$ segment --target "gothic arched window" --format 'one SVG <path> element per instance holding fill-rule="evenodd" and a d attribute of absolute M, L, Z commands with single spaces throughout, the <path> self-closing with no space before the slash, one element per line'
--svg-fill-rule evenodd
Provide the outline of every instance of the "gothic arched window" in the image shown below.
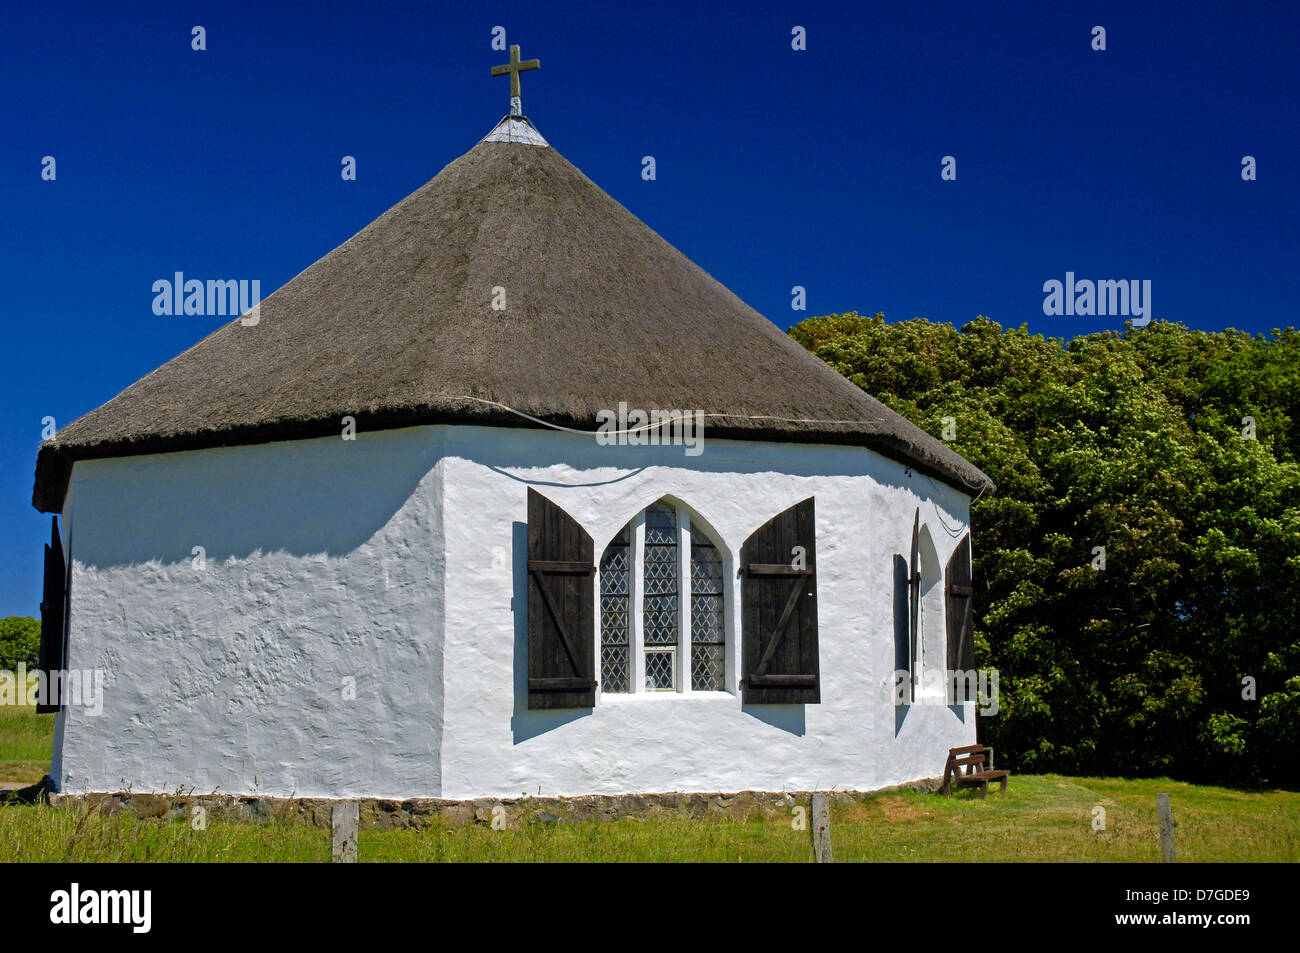
<path fill-rule="evenodd" d="M 638 514 L 607 546 L 600 560 L 600 622 L 601 692 L 609 693 L 724 691 L 726 687 L 726 597 L 723 553 L 685 507 L 662 499 Z"/>

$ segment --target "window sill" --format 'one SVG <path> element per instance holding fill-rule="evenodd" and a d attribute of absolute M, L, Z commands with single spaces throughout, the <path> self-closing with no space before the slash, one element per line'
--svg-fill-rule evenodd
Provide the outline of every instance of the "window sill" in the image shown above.
<path fill-rule="evenodd" d="M 597 707 L 602 704 L 633 704 L 639 702 L 656 702 L 689 701 L 694 700 L 717 703 L 738 698 L 738 694 L 725 690 L 720 691 L 694 691 L 687 693 L 672 691 L 651 691 L 635 693 L 601 693 L 597 699 Z"/>

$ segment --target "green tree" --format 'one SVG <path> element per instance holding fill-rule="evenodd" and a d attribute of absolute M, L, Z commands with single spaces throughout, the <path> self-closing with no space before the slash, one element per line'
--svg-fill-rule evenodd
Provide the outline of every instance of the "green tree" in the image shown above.
<path fill-rule="evenodd" d="M 809 319 L 791 329 L 790 336 L 869 392 L 938 437 L 945 415 L 958 420 L 954 447 L 998 482 L 998 491 L 973 505 L 978 662 L 1000 669 L 1001 711 L 980 729 L 1019 768 L 1081 773 L 1168 774 L 1195 779 L 1298 783 L 1294 756 L 1280 757 L 1279 740 L 1300 735 L 1300 429 L 1300 338 L 1292 328 L 1257 337 L 1233 330 L 1206 334 L 1168 323 L 1081 336 L 1068 342 L 1003 327 L 981 316 L 960 330 L 918 319 L 893 324 L 851 313 Z M 1104 547 L 1105 569 L 1092 567 Z"/>
<path fill-rule="evenodd" d="M 0 670 L 14 671 L 20 662 L 25 662 L 29 669 L 37 666 L 40 641 L 40 622 L 31 617 L 10 616 L 0 619 Z"/>

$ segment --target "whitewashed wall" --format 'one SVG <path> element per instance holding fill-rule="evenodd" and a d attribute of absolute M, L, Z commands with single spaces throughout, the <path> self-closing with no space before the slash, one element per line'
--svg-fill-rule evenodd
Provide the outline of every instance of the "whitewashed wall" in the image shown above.
<path fill-rule="evenodd" d="M 862 448 L 706 440 L 703 455 L 688 458 L 681 448 L 600 447 L 583 438 L 534 431 L 458 428 L 448 433 L 444 454 L 444 530 L 447 556 L 446 711 L 442 775 L 444 796 L 604 793 L 760 789 L 873 788 L 941 773 L 947 748 L 975 740 L 971 705 L 961 715 L 942 705 L 895 709 L 889 695 L 894 664 L 892 556 L 909 552 L 913 513 L 918 506 L 943 563 L 966 528 L 968 497 Z M 816 498 L 821 705 L 743 707 L 739 695 L 601 695 L 589 711 L 529 711 L 526 706 L 526 492 L 530 485 L 557 503 L 592 533 L 597 554 L 636 512 L 665 494 L 684 502 L 710 523 L 737 566 L 744 539 L 772 516 L 809 496 Z M 731 604 L 733 650 L 737 652 L 738 585 Z M 496 545 L 513 555 L 508 566 L 493 560 Z M 512 615 L 494 609 L 514 601 Z"/>
<path fill-rule="evenodd" d="M 859 448 L 707 440 L 702 456 L 687 457 L 681 448 L 599 447 L 589 438 L 546 431 L 463 427 L 423 427 L 378 434 L 77 463 L 64 524 L 74 562 L 69 665 L 106 671 L 104 714 L 93 718 L 74 708 L 62 716 L 56 775 L 64 791 L 189 789 L 305 796 L 457 797 L 745 789 L 874 788 L 940 773 L 947 747 L 974 741 L 974 712 L 933 705 L 895 709 L 889 695 L 893 665 L 893 556 L 908 553 L 913 514 L 918 504 L 941 566 L 966 528 L 968 496 Z M 526 706 L 526 491 L 530 485 L 562 506 L 593 535 L 597 553 L 638 510 L 666 494 L 685 503 L 710 524 L 736 565 L 743 540 L 766 520 L 809 495 L 816 498 L 822 704 L 744 707 L 738 694 L 601 696 L 592 710 L 530 712 Z M 206 548 L 206 569 L 191 568 L 197 545 Z M 356 679 L 356 701 L 342 698 L 347 677 Z M 732 604 L 731 651 L 737 651 L 736 605 Z"/>
<path fill-rule="evenodd" d="M 310 796 L 400 795 L 438 791 L 441 785 L 443 585 L 438 451 L 426 428 L 362 435 L 355 441 L 325 439 L 81 462 L 74 467 L 68 516 L 73 564 L 68 666 L 105 670 L 104 712 L 96 718 L 75 707 L 65 712 L 58 780 L 65 792 L 171 789 Z M 195 545 L 205 548 L 205 568 L 193 568 Z M 355 679 L 355 700 L 344 699 L 348 678 Z"/>

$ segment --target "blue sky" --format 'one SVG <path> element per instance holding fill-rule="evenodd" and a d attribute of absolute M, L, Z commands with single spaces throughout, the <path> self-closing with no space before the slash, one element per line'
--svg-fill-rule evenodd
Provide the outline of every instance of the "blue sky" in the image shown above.
<path fill-rule="evenodd" d="M 1296 324 L 1300 137 L 1300 6 L 1280 3 L 823 4 L 811 3 L 613 4 L 263 3 L 7 4 L 0 12 L 0 171 L 5 342 L 0 425 L 0 614 L 37 614 L 45 517 L 29 505 L 42 417 L 62 425 L 91 410 L 210 331 L 223 319 L 153 315 L 151 283 L 180 271 L 197 278 L 259 278 L 267 295 L 467 151 L 507 109 L 507 80 L 489 77 L 493 26 L 543 67 L 522 77 L 525 110 L 554 147 L 621 202 L 753 306 L 784 327 L 808 315 L 852 310 L 963 323 L 978 315 L 1059 337 L 1122 326 L 1122 317 L 1045 317 L 1043 282 L 1066 277 L 1150 279 L 1154 316 L 1213 331 L 1229 326 L 1257 332 Z M 357 157 L 357 181 L 340 179 L 342 156 Z M 1258 180 L 1241 180 L 1242 156 L 1256 156 Z M 792 286 L 806 288 L 807 312 L 791 311 Z M 956 157 L 956 181 L 940 180 L 941 157 Z M 191 50 L 192 26 L 206 28 L 206 51 Z M 1107 50 L 1091 50 L 1093 26 L 1105 26 Z M 656 180 L 641 179 L 644 155 L 656 157 Z M 791 49 L 793 27 L 805 27 L 807 50 Z M 40 162 L 54 156 L 57 179 L 43 182 Z"/>

